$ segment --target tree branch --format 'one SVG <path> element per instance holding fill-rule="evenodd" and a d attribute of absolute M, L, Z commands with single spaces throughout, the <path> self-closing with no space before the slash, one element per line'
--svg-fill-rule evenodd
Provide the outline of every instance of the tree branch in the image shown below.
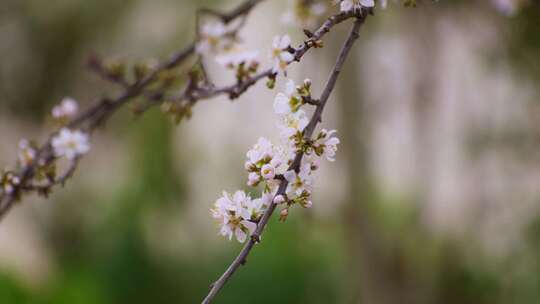
<path fill-rule="evenodd" d="M 354 43 L 359 36 L 359 29 L 368 15 L 364 14 L 357 17 L 351 30 L 344 44 L 341 49 L 335 64 L 320 98 L 319 102 L 314 113 L 304 131 L 304 138 L 310 139 L 317 125 L 321 120 L 322 114 L 330 95 L 333 90 L 344 63 Z M 202 303 L 207 304 L 211 302 L 238 268 L 245 263 L 251 251 L 256 243 L 260 242 L 260 238 L 277 205 L 272 201 L 259 222 L 256 229 L 241 251 L 226 270 L 217 281 L 213 283 L 209 292 Z M 313 36 L 316 37 L 321 37 L 334 25 L 339 21 L 335 16 L 330 18 Z M 289 170 L 294 170 L 298 172 L 303 156 L 303 152 L 298 152 L 292 164 L 290 165 Z M 276 196 L 285 194 L 288 183 L 284 178 L 280 184 Z M 301 50 L 307 50 L 309 47 L 307 42 Z M 299 51 L 299 59 L 306 51 Z M 340 23 L 347 18 L 340 20 Z M 343 16 L 348 14 L 339 14 Z"/>
<path fill-rule="evenodd" d="M 168 99 L 174 102 L 179 103 L 186 101 L 192 106 L 201 100 L 209 99 L 225 93 L 231 99 L 235 99 L 248 90 L 252 86 L 262 79 L 273 76 L 272 69 L 267 69 L 241 82 L 220 87 L 208 87 L 198 88 L 194 91 L 185 91 L 181 94 L 177 96 L 172 96 Z M 321 39 L 335 26 L 353 17 L 358 16 L 362 17 L 360 11 L 349 11 L 339 13 L 330 17 L 313 33 L 309 32 L 308 37 L 298 48 L 291 48 L 290 52 L 294 54 L 294 60 L 299 63 L 303 57 L 310 49 L 321 46 Z M 138 111 L 141 113 L 146 111 L 156 105 L 161 104 L 161 99 L 156 99 L 150 98 L 147 103 Z"/>
<path fill-rule="evenodd" d="M 116 77 L 103 70 L 98 61 L 93 57 L 89 62 L 89 67 L 105 79 L 118 84 L 122 87 L 123 91 L 120 95 L 113 99 L 103 98 L 95 105 L 81 113 L 70 122 L 67 126 L 69 128 L 77 128 L 90 133 L 107 121 L 110 116 L 135 97 L 142 96 L 148 96 L 147 88 L 157 79 L 160 73 L 171 70 L 180 65 L 195 53 L 198 36 L 189 45 L 169 59 L 163 62 L 145 76 L 132 83 L 128 83 L 125 79 Z M 18 176 L 20 180 L 19 184 L 13 185 L 13 189 L 10 193 L 2 192 L 0 195 L 0 222 L 24 192 L 37 191 L 50 191 L 51 187 L 57 184 L 64 184 L 67 179 L 73 175 L 76 167 L 76 162 L 58 180 L 51 181 L 47 184 L 48 188 L 44 186 L 36 187 L 30 184 L 31 180 L 39 167 L 50 164 L 56 159 L 54 155 L 51 143 L 52 138 L 58 134 L 54 131 L 48 138 L 46 142 L 37 149 L 35 158 L 31 163 L 22 168 Z M 265 0 L 246 0 L 237 7 L 227 14 L 220 13 L 220 17 L 224 23 L 228 23 L 240 17 L 244 17 L 258 4 Z"/>

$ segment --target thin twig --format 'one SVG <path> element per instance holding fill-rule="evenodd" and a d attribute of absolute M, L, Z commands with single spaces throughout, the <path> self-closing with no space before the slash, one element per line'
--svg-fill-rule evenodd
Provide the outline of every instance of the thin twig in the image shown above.
<path fill-rule="evenodd" d="M 201 100 L 209 99 L 222 94 L 228 95 L 229 99 L 233 99 L 237 98 L 260 80 L 273 75 L 272 69 L 267 69 L 241 82 L 220 87 L 213 87 L 215 86 L 197 88 L 195 91 L 185 91 L 181 94 L 177 96 L 172 96 L 165 99 L 178 103 L 188 100 L 192 106 Z M 335 26 L 343 22 L 360 14 L 358 11 L 347 11 L 329 17 L 314 33 L 310 33 L 309 37 L 297 48 L 291 48 L 295 61 L 299 62 L 310 49 L 315 47 L 326 34 Z M 139 109 L 138 113 L 144 112 L 156 105 L 160 104 L 162 99 L 151 99 Z"/>
<path fill-rule="evenodd" d="M 317 125 L 321 120 L 322 114 L 330 95 L 333 90 L 344 63 L 354 43 L 359 36 L 358 32 L 367 15 L 364 15 L 357 18 L 343 46 L 340 51 L 339 55 L 324 89 L 321 95 L 320 100 L 312 117 L 309 123 L 304 130 L 304 134 L 305 138 L 310 139 Z M 276 207 L 275 203 L 271 201 L 270 205 L 263 215 L 254 232 L 251 237 L 227 269 L 213 285 L 202 303 L 205 304 L 211 303 L 212 301 L 229 279 L 241 265 L 245 264 L 250 253 L 256 243 L 260 242 L 260 238 L 266 226 Z M 288 169 L 298 171 L 302 160 L 303 153 L 298 151 L 293 162 Z M 287 180 L 282 180 L 278 189 L 276 195 L 284 195 L 288 184 Z"/>

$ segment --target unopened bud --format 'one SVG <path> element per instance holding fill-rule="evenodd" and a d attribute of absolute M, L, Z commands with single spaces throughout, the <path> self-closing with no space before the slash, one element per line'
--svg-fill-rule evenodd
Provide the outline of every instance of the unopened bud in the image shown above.
<path fill-rule="evenodd" d="M 268 164 L 265 164 L 261 169 L 261 175 L 264 179 L 269 180 L 273 179 L 275 176 L 275 169 L 272 165 Z"/>
<path fill-rule="evenodd" d="M 280 221 L 285 221 L 287 219 L 288 213 L 288 208 L 284 209 L 282 209 L 280 213 Z"/>
<path fill-rule="evenodd" d="M 250 171 L 253 165 L 251 162 L 247 161 L 246 161 L 244 165 L 244 168 L 248 171 Z"/>
<path fill-rule="evenodd" d="M 304 80 L 304 86 L 308 89 L 310 88 L 312 83 L 311 79 L 308 78 Z"/>
<path fill-rule="evenodd" d="M 248 180 L 247 185 L 250 186 L 256 186 L 258 184 L 260 180 L 260 176 L 255 172 L 251 172 L 248 176 Z"/>

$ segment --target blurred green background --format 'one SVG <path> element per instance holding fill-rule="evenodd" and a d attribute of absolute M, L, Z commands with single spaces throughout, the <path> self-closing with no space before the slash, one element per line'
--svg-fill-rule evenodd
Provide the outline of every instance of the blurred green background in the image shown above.
<path fill-rule="evenodd" d="M 424 3 L 414 10 L 393 6 L 368 20 L 355 54 L 348 63 L 324 123 L 338 129 L 342 142 L 336 163 L 324 164 L 312 210 L 294 210 L 284 225 L 273 218 L 260 244 L 218 297 L 215 303 L 540 303 L 540 159 L 538 152 L 540 134 L 538 92 L 540 77 L 540 4 L 536 1 L 509 16 L 497 11 L 490 1 L 441 1 L 437 4 Z M 25 200 L 0 225 L 0 303 L 84 304 L 89 303 L 198 303 L 242 246 L 218 237 L 208 210 L 223 188 L 231 191 L 244 185 L 243 154 L 258 136 L 273 131 L 270 110 L 273 93 L 260 86 L 236 102 L 206 102 L 195 108 L 193 119 L 177 127 L 156 110 L 136 119 L 126 110 L 114 117 L 93 140 L 94 149 L 65 189 L 57 189 L 49 200 L 35 197 Z M 83 68 L 86 57 L 92 53 L 132 61 L 164 57 L 191 40 L 196 7 L 232 8 L 238 1 L 139 0 L 1 0 L 0 9 L 0 166 L 8 166 L 15 158 L 17 140 L 22 137 L 40 139 L 51 129 L 46 118 L 49 109 L 65 95 L 76 97 L 84 107 L 105 94 L 114 94 L 114 89 Z M 244 38 L 261 49 L 268 48 L 272 35 L 291 31 L 297 42 L 301 40 L 300 30 L 275 23 L 288 6 L 287 0 L 261 4 L 248 23 Z M 311 76 L 319 89 L 347 29 L 344 25 L 328 36 L 327 48 L 316 53 L 291 74 L 298 80 Z M 268 116 L 266 126 L 256 126 L 257 115 Z"/>

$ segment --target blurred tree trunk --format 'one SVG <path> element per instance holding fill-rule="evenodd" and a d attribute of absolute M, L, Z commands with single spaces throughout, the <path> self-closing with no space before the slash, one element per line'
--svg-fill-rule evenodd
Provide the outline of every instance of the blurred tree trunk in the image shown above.
<path fill-rule="evenodd" d="M 347 160 L 348 176 L 344 177 L 347 182 L 348 193 L 344 210 L 344 221 L 349 255 L 350 271 L 350 303 L 392 303 L 387 298 L 393 294 L 388 283 L 384 278 L 383 270 L 380 252 L 381 248 L 379 233 L 373 222 L 373 210 L 376 203 L 376 192 L 374 183 L 368 163 L 369 122 L 365 108 L 365 100 L 361 93 L 363 80 L 359 78 L 359 61 L 357 56 L 351 56 L 342 75 L 338 96 L 341 114 L 340 135 L 342 139 L 342 157 Z M 356 55 L 360 48 L 356 48 Z"/>
<path fill-rule="evenodd" d="M 427 5 L 420 10 L 409 10 L 400 21 L 410 27 L 409 35 L 406 39 L 406 47 L 415 70 L 411 77 L 414 77 L 413 104 L 413 116 L 415 145 L 415 164 L 418 193 L 419 207 L 425 209 L 429 199 L 432 195 L 436 171 L 437 151 L 436 135 L 441 132 L 437 127 L 437 105 L 436 101 L 437 87 L 438 49 L 437 20 L 439 20 L 436 8 Z"/>
<path fill-rule="evenodd" d="M 370 76 L 363 74 L 359 59 L 363 50 L 359 47 L 355 49 L 356 56 L 351 56 L 340 80 L 340 87 L 338 98 L 341 115 L 341 124 L 339 128 L 339 133 L 342 139 L 341 153 L 343 158 L 347 160 L 347 176 L 343 178 L 347 183 L 348 193 L 343 211 L 343 218 L 350 269 L 348 303 L 383 304 L 419 303 L 418 294 L 414 286 L 414 276 L 410 271 L 406 254 L 400 247 L 399 241 L 385 233 L 384 224 L 380 220 L 385 216 L 379 212 L 382 198 L 381 189 L 374 179 L 372 169 L 369 163 L 371 151 L 369 145 L 374 125 L 370 119 L 370 115 L 365 98 L 362 93 L 363 85 Z"/>

